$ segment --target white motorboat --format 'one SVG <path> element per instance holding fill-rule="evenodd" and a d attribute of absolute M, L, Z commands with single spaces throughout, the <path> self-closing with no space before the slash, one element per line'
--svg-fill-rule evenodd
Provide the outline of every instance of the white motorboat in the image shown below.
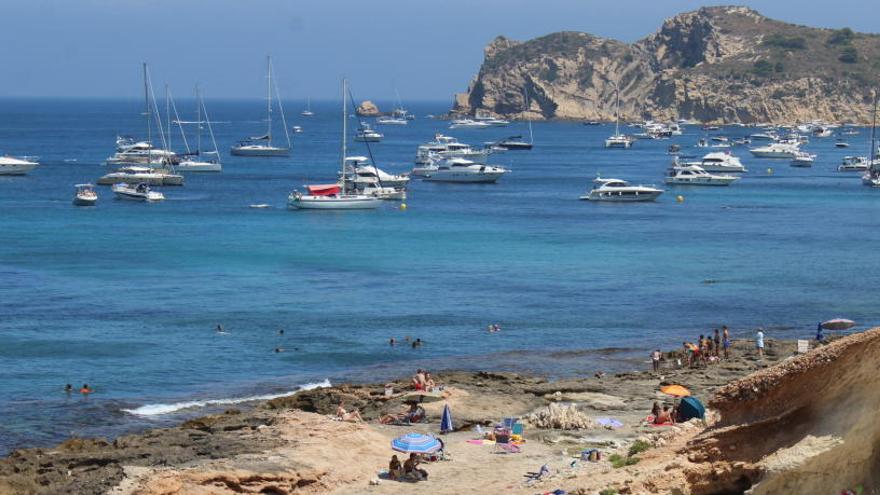
<path fill-rule="evenodd" d="M 510 125 L 510 121 L 505 119 L 494 117 L 491 115 L 478 112 L 475 116 L 473 120 L 480 122 L 485 123 L 493 127 L 505 127 Z"/>
<path fill-rule="evenodd" d="M 104 161 L 109 165 L 124 165 L 128 164 L 165 166 L 178 163 L 180 160 L 176 153 L 166 150 L 157 148 L 148 141 L 136 141 L 132 138 L 127 136 L 117 136 L 117 146 L 115 154 Z"/>
<path fill-rule="evenodd" d="M 77 206 L 93 206 L 97 204 L 98 196 L 92 184 L 75 184 L 76 192 L 72 203 Z"/>
<path fill-rule="evenodd" d="M 11 156 L 0 156 L 0 175 L 25 175 L 39 165 L 37 162 L 28 159 L 12 157 Z"/>
<path fill-rule="evenodd" d="M 835 143 L 835 147 L 840 148 L 846 148 L 850 146 L 850 144 L 844 140 L 840 139 L 838 139 Z"/>
<path fill-rule="evenodd" d="M 358 193 L 369 196 L 373 196 L 383 200 L 393 200 L 402 201 L 407 199 L 407 192 L 405 188 L 399 187 L 380 186 L 376 184 L 363 184 L 358 188 L 354 190 Z"/>
<path fill-rule="evenodd" d="M 493 125 L 485 121 L 474 120 L 467 118 L 462 119 L 456 119 L 452 121 L 449 127 L 451 129 L 468 128 L 479 129 L 483 129 L 491 127 Z"/>
<path fill-rule="evenodd" d="M 273 71 L 271 57 L 267 57 L 267 74 L 268 84 L 267 107 L 267 133 L 261 136 L 251 137 L 231 147 L 231 154 L 237 156 L 268 157 L 289 156 L 292 146 L 281 99 L 277 86 L 273 84 Z M 280 113 L 287 146 L 282 147 L 272 145 L 272 130 L 273 100 L 276 100 Z"/>
<path fill-rule="evenodd" d="M 699 161 L 687 161 L 679 164 L 685 166 L 692 165 L 696 165 L 708 172 L 742 173 L 747 172 L 740 159 L 729 152 L 709 152 Z"/>
<path fill-rule="evenodd" d="M 343 78 L 342 85 L 342 131 L 340 164 L 341 168 L 341 184 L 319 185 L 307 185 L 305 193 L 295 190 L 288 195 L 288 207 L 295 209 L 330 210 L 374 209 L 380 206 L 382 200 L 379 196 L 365 194 L 354 191 L 349 192 L 348 177 L 346 173 L 346 165 L 348 137 L 347 128 L 348 121 L 347 106 L 347 81 Z"/>
<path fill-rule="evenodd" d="M 127 166 L 120 168 L 113 172 L 104 175 L 97 180 L 97 185 L 112 185 L 122 183 L 144 183 L 150 185 L 158 186 L 162 185 L 169 186 L 182 186 L 184 183 L 184 176 L 173 173 L 170 169 L 158 168 L 153 168 L 142 166 Z"/>
<path fill-rule="evenodd" d="M 434 141 L 419 146 L 417 150 L 415 162 L 418 164 L 429 164 L 432 160 L 454 158 L 460 158 L 480 163 L 485 163 L 492 149 L 476 149 L 466 144 L 458 142 L 456 138 L 439 134 L 435 134 Z"/>
<path fill-rule="evenodd" d="M 805 167 L 803 168 L 812 167 L 816 156 L 816 155 L 808 153 L 803 151 L 799 151 L 794 157 L 791 161 L 790 165 L 793 167 Z"/>
<path fill-rule="evenodd" d="M 354 140 L 360 142 L 380 142 L 384 137 L 384 135 L 373 129 L 365 122 L 361 122 L 360 126 L 357 131 L 355 135 Z"/>
<path fill-rule="evenodd" d="M 509 171 L 505 168 L 489 165 L 477 163 L 470 160 L 459 158 L 452 158 L 440 161 L 437 166 L 437 169 L 425 176 L 425 180 L 435 182 L 470 183 L 494 183 Z"/>
<path fill-rule="evenodd" d="M 833 132 L 832 128 L 819 126 L 814 128 L 812 132 L 813 136 L 819 138 L 823 138 L 832 136 Z"/>
<path fill-rule="evenodd" d="M 375 184 L 383 186 L 398 187 L 406 187 L 410 180 L 409 176 L 404 174 L 390 174 L 371 164 L 368 158 L 363 156 L 350 156 L 346 158 L 346 173 L 352 175 L 351 181 L 357 185 L 362 184 Z"/>
<path fill-rule="evenodd" d="M 752 141 L 776 141 L 778 138 L 778 136 L 772 133 L 758 133 L 752 134 L 748 138 Z"/>
<path fill-rule="evenodd" d="M 843 158 L 841 165 L 838 166 L 838 171 L 843 172 L 863 172 L 867 170 L 869 166 L 869 162 L 868 157 L 858 156 L 847 156 Z"/>
<path fill-rule="evenodd" d="M 397 117 L 393 116 L 381 116 L 376 119 L 376 124 L 381 125 L 408 125 L 408 120 L 405 118 Z"/>
<path fill-rule="evenodd" d="M 754 157 L 761 158 L 786 159 L 794 159 L 800 151 L 799 146 L 795 144 L 783 143 L 771 143 L 765 146 L 751 149 L 750 150 Z"/>
<path fill-rule="evenodd" d="M 295 133 L 301 133 L 303 132 L 303 128 L 301 126 L 295 125 L 294 127 L 293 125 L 291 130 Z"/>
<path fill-rule="evenodd" d="M 120 183 L 113 186 L 112 190 L 118 199 L 121 199 L 135 201 L 152 202 L 161 201 L 165 199 L 164 195 L 160 192 L 151 190 L 148 184 L 142 183 L 132 186 L 126 183 Z"/>
<path fill-rule="evenodd" d="M 222 168 L 219 151 L 208 114 L 198 86 L 195 88 L 197 110 L 196 121 L 192 122 L 183 122 L 177 119 L 186 149 L 183 160 L 176 165 L 176 170 L 180 171 L 195 172 L 221 172 Z M 195 124 L 197 129 L 196 135 L 197 137 L 195 150 L 191 151 L 183 130 L 183 124 Z M 202 124 L 206 125 L 213 147 L 213 151 L 202 151 Z M 170 147 L 170 129 L 169 131 L 168 141 Z"/>
<path fill-rule="evenodd" d="M 671 185 L 688 185 L 711 186 L 727 186 L 738 180 L 740 177 L 729 175 L 717 175 L 709 173 L 698 165 L 674 165 L 668 171 L 665 182 Z"/>
<path fill-rule="evenodd" d="M 595 187 L 579 198 L 582 200 L 612 202 L 646 202 L 655 201 L 664 191 L 653 186 L 643 185 L 632 185 L 623 180 L 610 178 L 602 178 L 597 176 L 593 182 Z"/>

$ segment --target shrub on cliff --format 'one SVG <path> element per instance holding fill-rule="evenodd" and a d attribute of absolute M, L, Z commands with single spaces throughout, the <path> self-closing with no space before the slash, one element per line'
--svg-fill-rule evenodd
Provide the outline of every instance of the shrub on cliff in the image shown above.
<path fill-rule="evenodd" d="M 788 36 L 777 33 L 769 35 L 764 39 L 762 43 L 764 46 L 780 48 L 791 50 L 801 50 L 806 49 L 806 41 L 803 37 L 797 36 Z"/>
<path fill-rule="evenodd" d="M 848 46 L 843 48 L 843 49 L 837 59 L 845 63 L 857 63 L 858 59 L 858 53 L 855 47 L 851 46 Z"/>
<path fill-rule="evenodd" d="M 849 28 L 843 28 L 838 30 L 834 30 L 827 40 L 827 45 L 846 45 L 850 44 L 854 37 L 854 32 Z"/>

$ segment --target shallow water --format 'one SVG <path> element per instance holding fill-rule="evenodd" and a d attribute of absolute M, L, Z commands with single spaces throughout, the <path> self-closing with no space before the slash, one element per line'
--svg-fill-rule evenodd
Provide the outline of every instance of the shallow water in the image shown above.
<path fill-rule="evenodd" d="M 603 150 L 602 142 L 612 129 L 568 123 L 535 123 L 535 150 L 497 155 L 494 161 L 514 171 L 495 185 L 412 184 L 406 212 L 392 202 L 373 212 L 297 212 L 284 209 L 288 191 L 305 183 L 332 181 L 338 168 L 339 122 L 337 103 L 313 104 L 316 117 L 300 118 L 301 102 L 287 103 L 291 125 L 302 125 L 292 158 L 228 158 L 229 145 L 262 129 L 260 102 L 208 101 L 216 131 L 225 160 L 223 174 L 188 174 L 185 188 L 164 188 L 167 202 L 149 205 L 114 201 L 108 188 L 101 188 L 97 208 L 71 207 L 73 184 L 97 179 L 106 168 L 98 163 L 112 153 L 116 132 L 143 135 L 137 101 L 1 100 L 0 105 L 0 151 L 41 156 L 41 166 L 26 177 L 0 177 L 0 450 L 54 442 L 72 433 L 106 435 L 171 422 L 191 408 L 168 415 L 137 415 L 127 411 L 165 411 L 160 405 L 285 393 L 303 384 L 392 376 L 418 367 L 498 368 L 561 374 L 637 365 L 652 346 L 672 347 L 726 322 L 739 337 L 766 326 L 768 337 L 810 336 L 817 321 L 844 315 L 867 327 L 880 321 L 873 290 L 879 280 L 877 212 L 880 192 L 861 186 L 858 176 L 835 171 L 843 154 L 865 154 L 867 134 L 850 138 L 852 149 L 834 149 L 833 139 L 815 140 L 805 149 L 820 155 L 812 170 L 792 168 L 784 161 L 752 159 L 745 150 L 736 150 L 751 171 L 730 188 L 670 187 L 656 204 L 607 205 L 577 201 L 596 173 L 659 185 L 669 161 L 666 146 L 677 141 L 687 154 L 703 132 L 695 126 L 675 140 L 638 142 L 632 150 Z M 419 119 L 404 127 L 382 127 L 387 140 L 371 147 L 382 168 L 397 172 L 409 170 L 416 146 L 440 130 L 474 144 L 525 132 L 522 123 L 503 129 L 447 131 L 446 123 L 420 117 L 445 111 L 445 102 L 411 105 Z M 92 384 L 98 392 L 86 399 L 63 395 L 63 384 Z M 419 350 L 386 345 L 389 337 L 421 337 L 427 344 Z M 483 330 L 489 322 L 501 322 L 504 331 L 490 335 Z M 228 330 L 224 336 L 212 331 L 219 322 Z M 620 352 L 577 352 L 620 347 Z M 364 154 L 363 144 L 354 143 L 351 152 Z M 271 209 L 248 209 L 258 203 L 270 203 Z M 188 112 L 193 103 L 181 101 L 178 108 Z M 732 137 L 749 131 L 726 129 Z"/>

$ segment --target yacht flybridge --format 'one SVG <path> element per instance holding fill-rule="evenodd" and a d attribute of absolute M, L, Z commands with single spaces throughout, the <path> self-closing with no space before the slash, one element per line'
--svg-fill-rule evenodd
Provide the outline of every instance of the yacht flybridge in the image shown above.
<path fill-rule="evenodd" d="M 580 197 L 581 200 L 598 201 L 603 202 L 648 202 L 655 201 L 664 191 L 653 186 L 643 185 L 631 185 L 626 181 L 618 179 L 606 178 L 597 177 L 593 180 L 594 185 L 593 189 Z"/>
<path fill-rule="evenodd" d="M 800 151 L 798 144 L 784 143 L 772 143 L 765 146 L 751 149 L 750 151 L 755 157 L 760 158 L 789 159 L 794 159 Z"/>
<path fill-rule="evenodd" d="M 249 138 L 240 142 L 231 148 L 231 154 L 238 156 L 258 156 L 262 157 L 289 156 L 292 146 L 280 95 L 276 84 L 273 84 L 273 71 L 271 57 L 267 57 L 267 130 L 266 134 Z M 273 121 L 272 117 L 273 111 L 273 101 L 277 101 L 278 109 L 280 113 L 287 147 L 273 145 Z"/>
<path fill-rule="evenodd" d="M 740 159 L 729 152 L 710 152 L 703 156 L 701 160 L 697 161 L 688 161 L 679 163 L 683 166 L 696 165 L 708 172 L 742 173 L 747 172 Z"/>
<path fill-rule="evenodd" d="M 296 209 L 337 210 L 362 209 L 374 209 L 381 205 L 382 199 L 376 196 L 359 193 L 352 187 L 353 192 L 348 192 L 348 184 L 349 176 L 346 172 L 346 158 L 348 134 L 347 129 L 348 118 L 347 109 L 347 81 L 343 78 L 342 85 L 342 127 L 340 164 L 341 170 L 341 183 L 325 185 L 312 185 L 306 186 L 306 192 L 301 192 L 296 190 L 292 191 L 288 197 L 288 207 Z"/>
<path fill-rule="evenodd" d="M 437 166 L 436 170 L 431 171 L 425 176 L 425 180 L 435 182 L 474 183 L 494 183 L 510 170 L 504 168 L 490 165 L 477 163 L 473 161 L 460 158 L 442 159 Z"/>

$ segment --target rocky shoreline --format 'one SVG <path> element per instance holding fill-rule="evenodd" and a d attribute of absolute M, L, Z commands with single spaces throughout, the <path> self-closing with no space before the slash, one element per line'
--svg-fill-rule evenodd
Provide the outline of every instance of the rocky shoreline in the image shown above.
<path fill-rule="evenodd" d="M 719 390 L 729 390 L 732 383 L 794 356 L 795 342 L 768 340 L 765 358 L 757 358 L 751 341 L 735 341 L 731 359 L 697 369 L 676 369 L 671 355 L 659 373 L 644 371 L 555 380 L 513 373 L 473 372 L 440 372 L 435 377 L 445 388 L 446 401 L 425 404 L 429 423 L 406 428 L 378 424 L 378 417 L 402 410 L 405 398 L 399 393 L 386 397 L 384 384 L 348 384 L 303 391 L 294 395 L 268 401 L 248 410 L 233 409 L 184 422 L 178 427 L 153 430 L 108 441 L 100 439 L 71 439 L 51 449 L 20 449 L 0 461 L 0 493 L 154 494 L 201 493 L 396 493 L 408 491 L 405 483 L 385 482 L 371 487 L 369 483 L 390 457 L 389 438 L 414 429 L 435 434 L 443 403 L 451 405 L 457 431 L 444 437 L 456 461 L 428 467 L 435 474 L 428 483 L 431 493 L 457 493 L 483 488 L 496 493 L 508 478 L 516 482 L 503 485 L 513 493 L 534 493 L 534 486 L 520 486 L 521 471 L 548 463 L 563 453 L 594 446 L 609 452 L 625 451 L 637 440 L 650 443 L 659 452 L 695 437 L 705 427 L 687 424 L 663 431 L 640 424 L 655 401 L 670 400 L 658 392 L 659 385 L 674 383 L 685 385 L 706 403 Z M 474 425 L 490 425 L 507 416 L 525 417 L 552 404 L 571 405 L 588 418 L 612 417 L 625 425 L 614 430 L 594 426 L 583 430 L 545 429 L 529 426 L 523 456 L 492 456 L 467 443 Z M 588 483 L 573 470 L 570 477 L 550 479 L 557 485 L 589 493 L 594 483 L 622 488 L 646 478 L 602 463 L 602 476 Z M 342 423 L 331 418 L 342 401 L 349 410 L 359 409 L 367 423 Z M 394 390 L 406 391 L 409 379 L 393 382 Z M 469 471 L 474 461 L 495 474 Z M 644 465 L 654 457 L 646 453 Z M 710 490 L 681 493 L 714 493 Z M 684 478 L 669 476 L 684 484 Z"/>

